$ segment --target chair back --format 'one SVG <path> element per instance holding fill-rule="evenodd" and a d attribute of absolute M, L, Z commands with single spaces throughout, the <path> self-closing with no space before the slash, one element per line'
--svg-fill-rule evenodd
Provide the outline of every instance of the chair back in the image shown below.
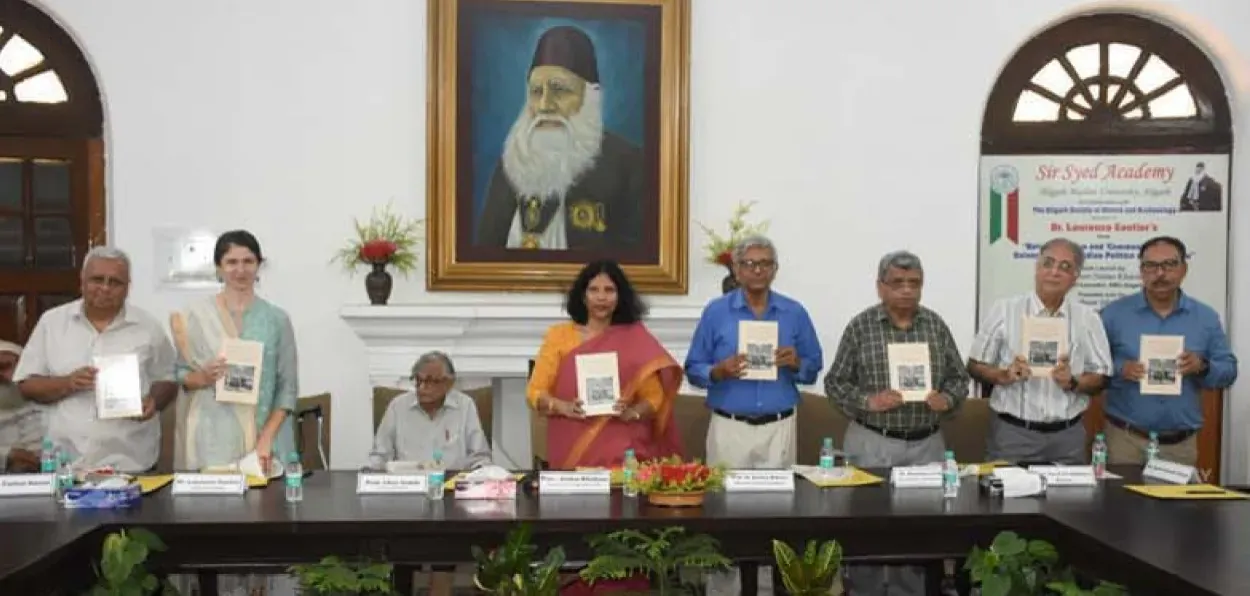
<path fill-rule="evenodd" d="M 331 425 L 331 393 L 298 398 L 295 413 L 295 432 L 296 448 L 301 456 L 301 462 L 305 470 L 322 470 L 331 467 L 330 455 L 331 451 L 330 435 Z"/>

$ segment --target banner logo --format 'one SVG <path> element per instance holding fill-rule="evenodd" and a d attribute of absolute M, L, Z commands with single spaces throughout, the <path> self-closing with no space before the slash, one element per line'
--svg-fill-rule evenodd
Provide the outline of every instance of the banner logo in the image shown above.
<path fill-rule="evenodd" d="M 1004 237 L 1013 244 L 1019 244 L 1019 174 L 1015 167 L 1008 165 L 995 166 L 990 175 L 990 221 L 989 240 L 991 245 Z"/>

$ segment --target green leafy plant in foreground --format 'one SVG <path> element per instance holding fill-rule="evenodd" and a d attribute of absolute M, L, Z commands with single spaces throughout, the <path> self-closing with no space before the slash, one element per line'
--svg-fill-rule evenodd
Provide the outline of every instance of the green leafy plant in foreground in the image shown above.
<path fill-rule="evenodd" d="M 166 550 L 164 543 L 154 533 L 142 528 L 134 528 L 110 533 L 104 540 L 99 563 L 93 565 L 98 582 L 85 594 L 89 596 L 150 596 L 156 594 L 164 596 L 179 596 L 179 591 L 167 580 L 160 580 L 143 566 L 151 552 L 162 552 Z"/>
<path fill-rule="evenodd" d="M 1112 596 L 1126 593 L 1121 586 L 1108 582 L 1101 582 L 1091 590 L 1086 590 L 1079 585 L 1072 570 L 1062 563 L 1054 546 L 1043 540 L 1026 540 L 1014 532 L 1006 531 L 997 535 L 987 551 L 975 546 L 970 554 L 965 567 L 969 571 L 974 585 L 979 585 L 982 596 L 1030 596 L 1058 594 L 1064 596 Z"/>
<path fill-rule="evenodd" d="M 702 534 L 686 535 L 684 527 L 662 528 L 651 535 L 635 530 L 623 530 L 593 537 L 589 541 L 596 555 L 580 573 L 582 578 L 591 582 L 603 579 L 624 579 L 636 574 L 643 574 L 650 580 L 654 593 L 663 596 L 678 594 L 699 594 L 698 587 L 682 581 L 681 572 L 691 570 L 719 570 L 729 568 L 733 563 L 719 552 L 719 542 L 709 536 Z"/>
<path fill-rule="evenodd" d="M 786 543 L 774 539 L 773 544 L 774 558 L 782 578 L 783 585 L 791 596 L 811 596 L 843 593 L 840 577 L 842 552 L 839 542 L 832 540 L 820 543 L 814 540 L 807 541 L 802 558 Z"/>
<path fill-rule="evenodd" d="M 370 595 L 387 596 L 394 594 L 391 564 L 365 561 L 357 562 L 347 562 L 336 556 L 327 556 L 316 563 L 294 565 L 287 569 L 298 579 L 302 591 L 307 594 L 322 596 Z"/>

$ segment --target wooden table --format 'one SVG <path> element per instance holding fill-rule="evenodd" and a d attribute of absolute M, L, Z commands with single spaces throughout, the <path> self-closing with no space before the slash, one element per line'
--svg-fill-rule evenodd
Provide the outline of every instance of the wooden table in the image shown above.
<path fill-rule="evenodd" d="M 938 489 L 893 490 L 886 485 L 821 490 L 800 479 L 794 494 L 713 494 L 700 510 L 671 510 L 646 506 L 620 495 L 540 497 L 523 493 L 515 502 L 457 501 L 449 497 L 438 504 L 416 496 L 357 496 L 355 472 L 316 473 L 306 480 L 304 502 L 286 505 L 281 483 L 237 497 L 172 497 L 168 488 L 146 497 L 140 508 L 123 511 L 65 511 L 46 498 L 8 498 L 0 501 L 0 594 L 44 595 L 58 588 L 81 588 L 92 581 L 90 561 L 96 559 L 104 536 L 120 527 L 143 526 L 159 534 L 170 550 L 151 562 L 163 570 L 279 568 L 331 554 L 372 557 L 400 564 L 470 562 L 470 546 L 496 544 L 517 521 L 532 522 L 536 543 L 564 546 L 571 560 L 589 557 L 586 535 L 621 528 L 652 529 L 676 524 L 717 537 L 727 557 L 750 563 L 771 561 L 771 540 L 838 539 L 849 561 L 916 562 L 965 557 L 973 545 L 986 546 L 998 532 L 1011 529 L 1026 537 L 1052 541 L 1063 557 L 1096 576 L 1140 589 L 1140 593 L 1246 595 L 1250 587 L 1250 501 L 1165 502 L 1127 492 L 1114 481 L 1101 488 L 1052 488 L 1045 498 L 994 500 L 983 496 L 967 481 L 957 499 L 945 500 Z M 753 574 L 744 574 L 744 592 L 753 588 Z"/>

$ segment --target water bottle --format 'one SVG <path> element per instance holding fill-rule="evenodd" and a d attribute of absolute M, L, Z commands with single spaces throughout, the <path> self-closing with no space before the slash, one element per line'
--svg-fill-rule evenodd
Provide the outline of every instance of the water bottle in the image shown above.
<path fill-rule="evenodd" d="M 959 467 L 954 454 L 953 450 L 946 450 L 945 454 L 945 458 L 942 470 L 943 486 L 944 498 L 954 498 L 958 496 L 961 481 Z"/>
<path fill-rule="evenodd" d="M 1151 431 L 1149 434 L 1149 441 L 1146 450 L 1146 463 L 1148 464 L 1154 461 L 1159 455 L 1160 446 L 1156 431 Z"/>
<path fill-rule="evenodd" d="M 433 460 L 432 467 L 429 471 L 427 477 L 429 498 L 433 501 L 440 501 L 444 498 L 445 484 L 445 472 L 443 464 L 443 455 L 440 449 L 433 452 Z"/>
<path fill-rule="evenodd" d="M 64 503 L 66 493 L 73 488 L 74 482 L 74 476 L 68 451 L 62 450 L 56 450 L 54 457 L 54 492 L 57 503 Z"/>
<path fill-rule="evenodd" d="M 1106 475 L 1107 455 L 1107 446 L 1104 433 L 1097 433 L 1092 447 L 1091 462 L 1093 468 L 1094 476 L 1099 479 L 1103 479 Z"/>
<path fill-rule="evenodd" d="M 41 455 L 40 472 L 44 474 L 53 474 L 58 471 L 59 457 L 58 453 L 51 438 L 44 436 L 41 447 Z"/>
<path fill-rule="evenodd" d="M 288 503 L 297 503 L 302 501 L 303 497 L 303 474 L 302 465 L 300 461 L 299 454 L 293 452 L 288 455 L 288 460 L 284 469 L 285 496 Z"/>
<path fill-rule="evenodd" d="M 834 462 L 835 458 L 833 445 L 833 441 L 831 437 L 824 437 L 819 456 L 819 476 L 826 479 L 834 477 Z"/>
<path fill-rule="evenodd" d="M 626 449 L 622 469 L 622 491 L 624 496 L 629 497 L 636 497 L 638 493 L 637 487 L 632 484 L 639 465 L 633 449 Z"/>

